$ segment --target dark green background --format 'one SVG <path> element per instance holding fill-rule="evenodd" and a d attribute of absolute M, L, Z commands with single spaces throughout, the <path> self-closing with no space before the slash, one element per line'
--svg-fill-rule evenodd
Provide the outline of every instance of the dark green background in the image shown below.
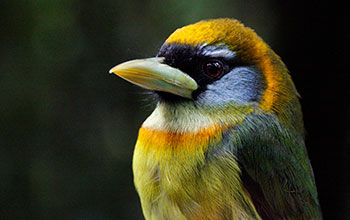
<path fill-rule="evenodd" d="M 0 5 L 0 149 L 0 219 L 143 219 L 137 195 L 133 187 L 131 165 L 133 146 L 136 140 L 138 127 L 152 110 L 153 106 L 140 89 L 107 72 L 112 66 L 126 60 L 153 56 L 170 33 L 177 28 L 206 18 L 235 17 L 256 30 L 283 59 L 289 68 L 302 99 L 305 124 L 307 131 L 307 146 L 315 174 L 325 219 L 350 219 L 349 170 L 349 116 L 349 19 L 345 5 L 315 1 L 240 0 L 230 1 L 207 0 L 203 1 L 153 0 L 103 0 L 97 1 L 75 0 L 55 0 L 11 1 L 1 0 Z"/>

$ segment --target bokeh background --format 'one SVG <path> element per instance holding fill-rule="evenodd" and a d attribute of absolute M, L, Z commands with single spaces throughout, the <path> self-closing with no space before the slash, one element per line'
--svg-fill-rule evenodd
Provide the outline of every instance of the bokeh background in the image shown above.
<path fill-rule="evenodd" d="M 349 164 L 350 123 L 349 94 L 349 14 L 345 5 L 333 2 L 312 1 L 242 0 L 208 0 L 198 1 L 158 0 L 101 0 L 97 1 L 81 0 L 1 0 L 0 5 L 0 209 L 0 219 L 143 219 L 137 195 L 133 186 L 131 166 L 132 153 L 139 126 L 152 110 L 153 106 L 145 96 L 142 90 L 107 72 L 112 66 L 126 60 L 153 56 L 170 33 L 177 28 L 206 18 L 235 17 L 258 32 L 283 59 L 289 68 L 301 97 L 307 134 L 307 146 L 315 174 L 321 203 L 325 219 L 350 219 Z"/>

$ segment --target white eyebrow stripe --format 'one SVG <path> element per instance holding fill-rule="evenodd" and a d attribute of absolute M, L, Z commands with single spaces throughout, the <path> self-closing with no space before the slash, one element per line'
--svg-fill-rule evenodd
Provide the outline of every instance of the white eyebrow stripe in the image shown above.
<path fill-rule="evenodd" d="M 219 48 L 212 46 L 208 46 L 203 48 L 202 53 L 203 55 L 213 57 L 221 57 L 231 59 L 235 57 L 235 52 L 232 51 L 226 48 Z"/>

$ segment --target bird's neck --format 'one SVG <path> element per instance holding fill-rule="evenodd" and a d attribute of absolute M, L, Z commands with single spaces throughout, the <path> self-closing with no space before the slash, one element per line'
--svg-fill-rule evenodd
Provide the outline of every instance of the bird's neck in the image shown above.
<path fill-rule="evenodd" d="M 187 104 L 178 104 L 176 107 L 171 104 L 159 103 L 156 108 L 153 112 L 146 120 L 141 127 L 144 128 L 166 132 L 177 133 L 197 132 L 214 124 L 214 121 L 206 115 L 204 115 L 197 109 L 193 105 Z"/>
<path fill-rule="evenodd" d="M 213 109 L 206 107 L 196 106 L 191 102 L 185 102 L 173 107 L 173 104 L 159 103 L 154 111 L 143 124 L 139 131 L 138 144 L 144 148 L 143 150 L 152 151 L 161 157 L 165 155 L 172 155 L 177 153 L 190 152 L 207 152 L 214 143 L 220 141 L 223 133 L 228 129 L 242 122 L 247 115 L 253 111 L 252 107 L 237 107 L 218 109 Z"/>
<path fill-rule="evenodd" d="M 227 127 L 231 127 L 241 122 L 249 114 L 253 112 L 253 107 L 249 106 L 233 106 L 235 105 L 219 107 L 201 106 L 196 105 L 192 102 L 177 103 L 158 103 L 157 106 L 153 112 L 146 120 L 141 127 L 151 130 L 173 133 L 196 133 L 210 128 Z"/>
<path fill-rule="evenodd" d="M 212 141 L 224 131 L 225 127 L 217 121 L 202 112 L 189 103 L 182 103 L 177 105 L 176 107 L 171 104 L 159 103 L 153 113 L 145 121 L 139 131 L 138 142 L 145 148 L 154 152 L 157 152 L 157 155 L 171 155 L 174 153 L 181 151 L 189 151 L 194 152 L 199 150 L 203 152 L 206 151 L 209 144 L 209 140 Z"/>

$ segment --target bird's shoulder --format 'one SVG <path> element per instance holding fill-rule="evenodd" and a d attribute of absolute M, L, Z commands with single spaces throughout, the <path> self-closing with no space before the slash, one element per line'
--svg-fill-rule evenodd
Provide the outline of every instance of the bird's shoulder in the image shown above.
<path fill-rule="evenodd" d="M 241 175 L 242 183 L 249 193 L 256 208 L 263 219 L 321 219 L 321 214 L 317 198 L 317 193 L 312 171 L 311 166 L 307 157 L 303 134 L 296 132 L 280 123 L 275 116 L 258 114 L 260 115 L 251 114 L 241 124 L 231 128 L 223 134 L 222 147 L 221 151 L 229 151 L 237 160 L 241 170 Z M 283 216 L 291 216 L 291 218 L 286 218 Z"/>

